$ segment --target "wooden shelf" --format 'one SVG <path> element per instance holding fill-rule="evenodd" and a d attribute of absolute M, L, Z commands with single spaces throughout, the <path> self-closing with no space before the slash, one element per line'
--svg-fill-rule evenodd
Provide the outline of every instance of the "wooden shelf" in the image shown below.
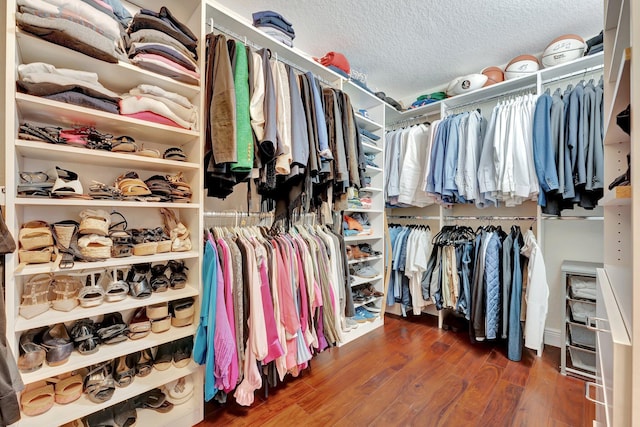
<path fill-rule="evenodd" d="M 200 165 L 196 163 L 153 158 L 131 154 L 127 154 L 102 150 L 94 150 L 66 145 L 24 140 L 16 140 L 15 144 L 18 155 L 30 158 L 58 162 L 67 162 L 91 164 L 98 164 L 102 166 L 124 169 L 137 169 L 173 173 L 179 171 L 199 171 Z"/>
<path fill-rule="evenodd" d="M 610 0 L 606 2 L 604 21 L 605 22 L 604 27 L 605 31 L 615 28 L 617 26 L 621 10 L 625 0 Z"/>
<path fill-rule="evenodd" d="M 175 405 L 171 411 L 167 413 L 163 413 L 150 409 L 137 409 L 137 426 L 169 427 L 188 426 L 196 425 L 202 420 L 202 416 L 196 417 L 193 410 L 193 406 L 186 403 L 181 405 Z M 192 399 L 198 399 L 197 395 L 195 392 Z"/>
<path fill-rule="evenodd" d="M 630 136 L 623 131 L 616 123 L 617 115 L 625 109 L 630 104 L 630 76 L 631 48 L 627 48 L 624 52 L 619 69 L 612 98 L 612 102 L 604 118 L 604 144 L 613 144 L 631 140 Z"/>
<path fill-rule="evenodd" d="M 381 213 L 384 211 L 380 209 L 376 209 L 356 208 L 350 208 L 343 211 L 346 213 L 354 213 L 358 212 L 363 213 L 371 213 L 376 214 Z M 360 190 L 363 191 L 365 190 Z"/>
<path fill-rule="evenodd" d="M 182 203 L 160 202 L 146 202 L 119 200 L 95 200 L 51 198 L 39 198 L 17 197 L 15 201 L 16 205 L 45 206 L 81 206 L 85 207 L 90 204 L 93 207 L 117 207 L 148 208 L 189 209 L 199 209 L 198 203 Z"/>
<path fill-rule="evenodd" d="M 53 367 L 46 365 L 33 372 L 21 374 L 24 383 L 29 384 L 61 374 L 114 359 L 120 356 L 127 355 L 145 349 L 150 348 L 194 334 L 196 330 L 196 325 L 195 324 L 180 328 L 172 327 L 164 333 L 155 333 L 151 332 L 147 337 L 136 340 L 127 340 L 113 345 L 100 344 L 97 352 L 90 355 L 84 355 L 74 350 L 66 363 Z M 136 377 L 133 384 L 135 384 L 139 377 Z M 194 323 L 198 320 L 194 318 Z"/>
<path fill-rule="evenodd" d="M 382 148 L 379 147 L 363 141 L 361 142 L 363 149 L 364 153 L 369 153 L 378 154 L 382 152 Z"/>
<path fill-rule="evenodd" d="M 170 289 L 164 292 L 153 292 L 150 298 L 138 299 L 128 296 L 123 301 L 115 302 L 104 302 L 100 305 L 95 307 L 85 308 L 79 306 L 68 312 L 57 311 L 53 309 L 50 309 L 44 313 L 31 319 L 26 319 L 22 317 L 18 317 L 15 323 L 15 330 L 19 332 L 59 323 L 63 323 L 113 312 L 121 312 L 158 303 L 171 301 L 189 297 L 194 297 L 199 295 L 198 290 L 191 286 L 186 286 L 185 288 L 176 290 Z"/>
<path fill-rule="evenodd" d="M 632 187 L 630 186 L 617 186 L 613 190 L 606 192 L 600 204 L 604 206 L 622 206 L 631 205 Z"/>
<path fill-rule="evenodd" d="M 358 326 L 350 331 L 346 332 L 343 332 L 343 341 L 338 346 L 343 346 L 363 336 L 380 327 L 384 325 L 384 320 L 379 316 L 371 321 L 364 322 L 362 323 L 358 323 Z"/>
<path fill-rule="evenodd" d="M 370 240 L 377 240 L 382 239 L 382 236 L 375 234 L 371 234 L 373 235 L 353 236 L 348 236 L 344 237 L 345 242 L 354 242 Z"/>
<path fill-rule="evenodd" d="M 18 52 L 22 63 L 43 62 L 51 64 L 58 68 L 63 68 L 79 70 L 96 73 L 99 77 L 99 81 L 107 88 L 118 93 L 128 93 L 130 89 L 142 84 L 149 84 L 158 86 L 168 91 L 178 93 L 193 101 L 197 96 L 200 90 L 199 86 L 186 84 L 173 79 L 141 68 L 130 63 L 121 61 L 115 64 L 102 61 L 87 55 L 21 31 L 17 31 L 16 35 Z"/>
<path fill-rule="evenodd" d="M 363 187 L 358 191 L 367 191 L 377 193 L 375 192 L 380 192 L 384 191 L 380 188 L 376 187 Z"/>
<path fill-rule="evenodd" d="M 106 260 L 97 262 L 75 262 L 73 267 L 65 269 L 53 269 L 53 263 L 41 264 L 30 264 L 25 266 L 22 270 L 14 272 L 14 276 L 26 276 L 43 273 L 63 273 L 73 271 L 78 271 L 88 269 L 97 269 L 126 266 L 143 263 L 150 263 L 165 262 L 171 260 L 182 260 L 200 257 L 198 251 L 189 251 L 187 252 L 170 252 L 144 256 L 134 256 L 119 258 L 110 258 Z"/>
<path fill-rule="evenodd" d="M 177 368 L 173 366 L 163 371 L 153 370 L 147 377 L 136 377 L 130 385 L 124 388 L 116 387 L 113 397 L 106 402 L 98 403 L 91 402 L 84 393 L 78 400 L 71 404 L 73 406 L 56 404 L 47 412 L 35 417 L 23 416 L 19 423 L 20 427 L 39 427 L 45 425 L 53 425 L 51 420 L 55 420 L 55 425 L 60 425 L 91 414 L 98 411 L 139 395 L 147 391 L 161 386 L 190 374 L 194 373 L 201 369 L 192 361 L 186 368 Z M 194 409 L 189 405 L 185 405 L 184 415 L 188 416 L 187 409 L 191 413 Z M 176 408 L 170 412 L 162 415 L 171 417 Z M 136 425 L 147 426 L 152 424 L 142 424 L 139 419 Z M 155 426 L 167 424 L 153 424 Z M 183 425 L 179 421 L 177 425 Z"/>
<path fill-rule="evenodd" d="M 198 139 L 200 135 L 198 131 L 185 129 L 122 116 L 89 108 L 82 107 L 17 92 L 16 99 L 20 120 L 53 125 L 73 127 L 78 125 L 87 126 L 93 126 L 101 132 L 107 132 L 115 136 L 128 135 L 134 138 L 138 144 L 146 141 L 164 144 L 172 146 L 179 146 Z"/>
<path fill-rule="evenodd" d="M 378 173 L 382 173 L 384 171 L 379 167 L 375 167 L 367 165 L 366 168 L 366 169 L 368 172 L 372 172 L 376 174 Z"/>
<path fill-rule="evenodd" d="M 370 109 L 387 105 L 385 101 L 377 97 L 375 94 L 368 91 L 357 84 L 350 80 L 345 80 L 341 89 L 348 94 L 352 104 L 356 110 L 359 108 Z"/>
<path fill-rule="evenodd" d="M 350 285 L 352 288 L 355 287 L 365 284 L 370 283 L 381 280 L 384 278 L 381 274 L 376 276 L 369 278 L 362 277 L 354 275 L 351 276 L 355 279 L 354 280 Z M 372 301 L 368 301 L 364 303 L 361 304 L 363 305 Z M 373 302 L 376 299 L 372 299 Z"/>

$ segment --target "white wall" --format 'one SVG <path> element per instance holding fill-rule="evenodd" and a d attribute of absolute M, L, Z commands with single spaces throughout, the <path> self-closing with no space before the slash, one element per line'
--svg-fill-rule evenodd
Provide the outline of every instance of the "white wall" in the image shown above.
<path fill-rule="evenodd" d="M 561 265 L 564 260 L 594 262 L 603 262 L 603 221 L 593 220 L 554 220 L 548 219 L 543 221 L 542 236 L 542 246 L 547 274 L 547 278 L 550 292 L 545 341 L 548 344 L 559 346 L 560 332 L 564 326 L 565 314 L 565 303 L 562 298 L 564 285 L 561 280 Z M 563 215 L 572 215 L 572 211 L 565 211 Z M 590 214 L 602 215 L 596 211 Z"/>

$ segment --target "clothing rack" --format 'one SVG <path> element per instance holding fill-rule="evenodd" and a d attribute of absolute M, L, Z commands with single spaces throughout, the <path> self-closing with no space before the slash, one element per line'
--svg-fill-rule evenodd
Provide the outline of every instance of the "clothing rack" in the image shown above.
<path fill-rule="evenodd" d="M 261 221 L 264 219 L 270 219 L 273 223 L 273 212 L 230 212 L 208 211 L 203 211 L 203 218 L 207 219 L 216 218 L 224 218 L 235 219 L 235 227 L 246 225 L 247 224 L 243 224 L 244 220 L 248 218 L 255 218 Z"/>
<path fill-rule="evenodd" d="M 465 103 L 451 106 L 446 108 L 446 113 L 450 114 L 456 111 L 464 112 L 466 107 L 486 103 L 498 99 L 505 99 L 512 96 L 521 96 L 529 94 L 535 94 L 536 90 L 536 85 L 537 84 L 533 83 L 527 86 L 519 88 L 509 91 L 503 92 L 497 95 L 492 96 L 485 98 L 479 99 Z"/>
<path fill-rule="evenodd" d="M 213 18 L 211 18 L 207 24 L 211 31 L 216 30 L 225 34 L 239 41 L 241 41 L 246 45 L 248 45 L 257 50 L 263 49 L 264 48 L 251 41 L 249 39 L 248 41 L 246 36 L 242 36 L 227 28 L 215 23 Z M 289 61 L 282 58 L 278 58 L 277 51 L 274 54 L 274 59 L 283 63 L 297 70 L 303 74 L 307 73 L 308 71 L 293 63 Z M 332 86 L 333 85 L 321 77 L 314 75 L 316 79 L 328 86 Z"/>
<path fill-rule="evenodd" d="M 429 112 L 421 115 L 417 115 L 409 118 L 405 118 L 393 123 L 388 126 L 392 130 L 400 129 L 408 125 L 423 124 L 431 125 L 432 124 L 424 119 L 430 116 L 438 114 L 440 111 L 432 111 L 434 112 Z M 413 122 L 418 121 L 418 124 Z"/>
<path fill-rule="evenodd" d="M 582 70 L 577 71 L 556 77 L 542 82 L 543 86 L 559 81 L 568 79 L 573 78 L 580 75 L 584 75 L 585 76 L 590 73 L 604 70 L 604 64 L 600 64 L 595 66 L 586 68 Z"/>
<path fill-rule="evenodd" d="M 489 220 L 496 221 L 533 221 L 537 220 L 537 216 L 445 216 L 442 218 L 446 221 L 471 220 L 476 220 L 485 221 Z"/>
<path fill-rule="evenodd" d="M 420 216 L 400 215 L 387 215 L 387 219 L 407 219 L 428 220 L 440 220 L 441 216 Z"/>
<path fill-rule="evenodd" d="M 599 221 L 604 220 L 604 216 L 542 216 L 541 218 L 544 220 L 601 220 Z"/>

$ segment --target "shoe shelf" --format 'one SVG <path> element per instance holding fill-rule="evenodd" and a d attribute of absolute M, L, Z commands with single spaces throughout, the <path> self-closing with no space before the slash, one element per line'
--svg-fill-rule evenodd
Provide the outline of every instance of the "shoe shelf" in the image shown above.
<path fill-rule="evenodd" d="M 350 276 L 354 278 L 354 280 L 350 285 L 352 288 L 355 287 L 365 284 L 377 281 L 383 279 L 383 276 L 381 274 L 369 278 L 357 276 L 356 275 L 352 275 Z"/>
<path fill-rule="evenodd" d="M 369 172 L 376 173 L 374 174 L 381 173 L 384 171 L 379 167 L 376 167 L 367 165 L 366 167 L 366 171 Z"/>
<path fill-rule="evenodd" d="M 115 136 L 128 135 L 133 137 L 138 144 L 142 142 L 147 141 L 173 146 L 199 138 L 199 131 L 191 130 L 118 115 L 89 108 L 82 107 L 22 93 L 16 93 L 16 103 L 21 121 L 27 121 L 73 127 L 74 125 L 95 126 L 99 131 L 109 133 Z"/>
<path fill-rule="evenodd" d="M 606 192 L 600 204 L 600 205 L 605 206 L 630 206 L 632 199 L 632 186 L 619 186 L 614 188 L 610 191 Z"/>
<path fill-rule="evenodd" d="M 99 269 L 131 265 L 143 263 L 150 263 L 163 262 L 171 260 L 191 259 L 199 257 L 199 251 L 187 251 L 183 252 L 170 252 L 141 256 L 134 256 L 118 258 L 110 258 L 103 261 L 93 262 L 82 262 L 76 261 L 72 267 L 63 269 L 60 268 L 54 269 L 54 263 L 40 264 L 30 264 L 25 266 L 21 270 L 13 272 L 15 276 L 26 276 L 43 273 L 63 273 L 72 271 L 76 271 L 88 269 Z"/>
<path fill-rule="evenodd" d="M 371 240 L 375 240 L 382 239 L 382 236 L 377 234 L 373 234 L 369 235 L 362 235 L 348 236 L 344 237 L 344 241 L 347 242 L 355 242 Z"/>
<path fill-rule="evenodd" d="M 129 340 L 110 345 L 104 344 L 100 344 L 97 352 L 89 355 L 84 355 L 74 350 L 66 363 L 56 366 L 44 366 L 34 372 L 21 374 L 24 383 L 28 384 L 86 367 L 115 359 L 118 357 L 136 352 L 180 339 L 195 333 L 196 327 L 194 324 L 180 328 L 172 327 L 167 331 L 160 333 L 151 333 L 144 338 L 136 340 Z M 94 412 L 100 409 L 93 402 L 86 401 L 91 404 L 91 410 L 84 415 Z M 139 378 L 137 376 L 132 385 L 135 385 Z M 134 393 L 133 396 L 141 393 L 147 389 Z M 75 418 L 83 416 L 75 414 Z M 181 376 L 188 375 L 185 371 Z M 172 380 L 165 380 L 163 384 Z M 52 413 L 50 411 L 43 415 Z M 114 401 L 110 404 L 118 403 Z M 45 425 L 51 425 L 46 422 Z"/>
<path fill-rule="evenodd" d="M 630 101 L 631 47 L 626 49 L 621 59 L 622 63 L 620 66 L 618 75 L 616 77 L 614 91 L 612 97 L 612 101 L 604 119 L 604 144 L 615 144 L 624 141 L 629 141 L 630 137 L 616 124 L 616 116 L 621 112 L 629 105 Z"/>
<path fill-rule="evenodd" d="M 196 418 L 188 404 L 183 404 L 181 405 L 175 405 L 169 412 L 161 413 L 151 409 L 137 409 L 137 420 L 136 425 L 141 426 L 166 427 L 189 426 L 198 424 L 203 417 Z M 194 393 L 191 399 L 198 399 L 197 395 Z"/>
<path fill-rule="evenodd" d="M 14 331 L 19 332 L 60 323 L 64 323 L 114 312 L 120 312 L 159 303 L 172 301 L 189 297 L 195 297 L 199 295 L 198 290 L 191 286 L 186 286 L 185 288 L 176 290 L 170 289 L 164 292 L 153 292 L 150 298 L 138 299 L 129 296 L 124 300 L 117 302 L 104 302 L 98 306 L 91 307 L 87 308 L 79 306 L 68 312 L 57 311 L 52 308 L 45 312 L 31 319 L 26 319 L 20 316 L 16 319 Z"/>
<path fill-rule="evenodd" d="M 363 149 L 364 153 L 372 153 L 376 154 L 382 152 L 382 149 L 375 145 L 363 141 L 361 142 Z"/>
<path fill-rule="evenodd" d="M 67 68 L 97 73 L 100 77 L 100 83 L 114 92 L 125 93 L 140 84 L 149 84 L 161 87 L 166 90 L 180 94 L 189 99 L 195 98 L 200 91 L 200 86 L 187 84 L 176 80 L 141 68 L 128 62 L 108 63 L 57 44 L 51 43 L 43 39 L 18 30 L 16 31 L 17 47 L 23 64 L 34 62 L 43 62 L 51 64 L 58 68 Z"/>
<path fill-rule="evenodd" d="M 16 205 L 47 206 L 84 206 L 91 205 L 91 207 L 124 207 L 147 208 L 161 208 L 163 207 L 173 209 L 199 209 L 199 205 L 190 203 L 153 202 L 135 201 L 119 200 L 87 199 L 61 198 L 42 198 L 16 197 Z"/>
<path fill-rule="evenodd" d="M 364 301 L 358 302 L 354 302 L 354 307 L 357 308 L 373 302 L 375 302 L 383 298 L 382 296 L 377 297 L 373 296 Z"/>
<path fill-rule="evenodd" d="M 15 143 L 16 150 L 18 155 L 34 159 L 46 160 L 53 162 L 67 162 L 89 164 L 94 164 L 98 163 L 102 166 L 124 169 L 149 170 L 168 173 L 198 171 L 201 166 L 196 163 L 152 158 L 133 154 L 128 154 L 83 148 L 66 145 L 24 140 L 17 139 Z"/>
<path fill-rule="evenodd" d="M 372 132 L 376 132 L 384 128 L 382 125 L 374 121 L 369 118 L 362 116 L 361 114 L 355 113 L 356 122 L 360 128 L 362 128 Z"/>
<path fill-rule="evenodd" d="M 382 255 L 375 255 L 377 256 L 372 256 L 364 258 L 354 259 L 348 260 L 348 264 L 351 265 L 365 262 L 374 261 L 381 259 L 382 259 Z"/>
<path fill-rule="evenodd" d="M 359 190 L 361 191 L 378 192 L 382 192 L 383 190 L 382 188 L 374 187 L 363 187 Z"/>
<path fill-rule="evenodd" d="M 342 332 L 346 342 L 350 342 L 365 335 L 382 326 L 383 326 L 383 320 L 379 315 L 372 320 L 363 322 L 359 322 L 357 327 L 347 332 Z"/>
<path fill-rule="evenodd" d="M 116 386 L 115 391 L 111 399 L 101 403 L 95 403 L 89 400 L 84 394 L 77 400 L 70 404 L 64 405 L 56 404 L 48 411 L 38 416 L 30 417 L 23 414 L 23 416 L 19 423 L 20 427 L 28 427 L 32 426 L 37 427 L 54 425 L 51 421 L 55 420 L 55 426 L 75 420 L 139 395 L 147 391 L 164 385 L 187 375 L 194 373 L 200 368 L 192 362 L 185 368 L 177 368 L 173 366 L 166 370 L 162 371 L 155 369 L 145 377 L 136 377 L 131 384 L 126 387 L 121 388 Z M 141 423 L 139 419 L 136 425 L 147 426 L 152 424 Z M 187 407 L 192 406 L 185 403 L 179 406 Z M 185 425 L 179 421 L 177 425 Z M 167 415 L 174 411 L 175 407 L 170 413 L 162 415 Z M 157 427 L 157 423 L 152 425 Z M 198 396 L 194 393 L 194 397 Z"/>

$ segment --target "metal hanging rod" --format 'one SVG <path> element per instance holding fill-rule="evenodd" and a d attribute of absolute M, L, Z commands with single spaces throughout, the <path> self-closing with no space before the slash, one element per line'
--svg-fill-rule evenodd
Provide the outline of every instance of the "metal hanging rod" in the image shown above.
<path fill-rule="evenodd" d="M 252 41 L 248 40 L 246 36 L 242 36 L 231 30 L 214 22 L 213 18 L 210 18 L 208 26 L 212 32 L 214 29 L 242 42 L 246 45 L 250 46 L 257 50 L 263 49 L 263 47 L 258 45 Z M 293 63 L 283 58 L 279 58 L 277 52 L 274 52 L 274 59 L 283 63 L 297 70 L 303 74 L 307 73 L 308 71 Z M 314 74 L 314 77 L 326 85 L 333 87 L 332 84 L 321 77 Z"/>
<path fill-rule="evenodd" d="M 532 83 L 524 87 L 522 87 L 508 91 L 492 96 L 484 98 L 479 99 L 465 103 L 446 107 L 446 111 L 449 112 L 456 110 L 464 109 L 466 107 L 486 103 L 496 99 L 503 99 L 513 95 L 525 95 L 534 93 L 536 90 L 536 83 Z"/>
<path fill-rule="evenodd" d="M 206 218 L 223 217 L 233 218 L 236 217 L 268 217 L 273 216 L 273 212 L 226 212 L 208 211 L 204 211 L 202 216 Z"/>
<path fill-rule="evenodd" d="M 581 75 L 586 75 L 590 73 L 601 71 L 604 69 L 604 64 L 599 64 L 599 65 L 591 67 L 586 68 L 582 70 L 577 71 L 556 77 L 548 80 L 544 80 L 542 83 L 543 86 L 559 81 L 569 79 Z"/>
<path fill-rule="evenodd" d="M 480 220 L 484 221 L 488 220 L 497 221 L 532 221 L 537 220 L 537 216 L 444 216 L 445 221 L 471 220 Z"/>
<path fill-rule="evenodd" d="M 406 219 L 427 220 L 440 220 L 440 216 L 419 216 L 399 215 L 387 215 L 387 219 Z"/>
<path fill-rule="evenodd" d="M 559 216 L 561 217 L 555 216 L 542 216 L 544 217 L 540 217 L 544 220 L 598 220 L 596 221 L 604 220 L 604 216 Z"/>

